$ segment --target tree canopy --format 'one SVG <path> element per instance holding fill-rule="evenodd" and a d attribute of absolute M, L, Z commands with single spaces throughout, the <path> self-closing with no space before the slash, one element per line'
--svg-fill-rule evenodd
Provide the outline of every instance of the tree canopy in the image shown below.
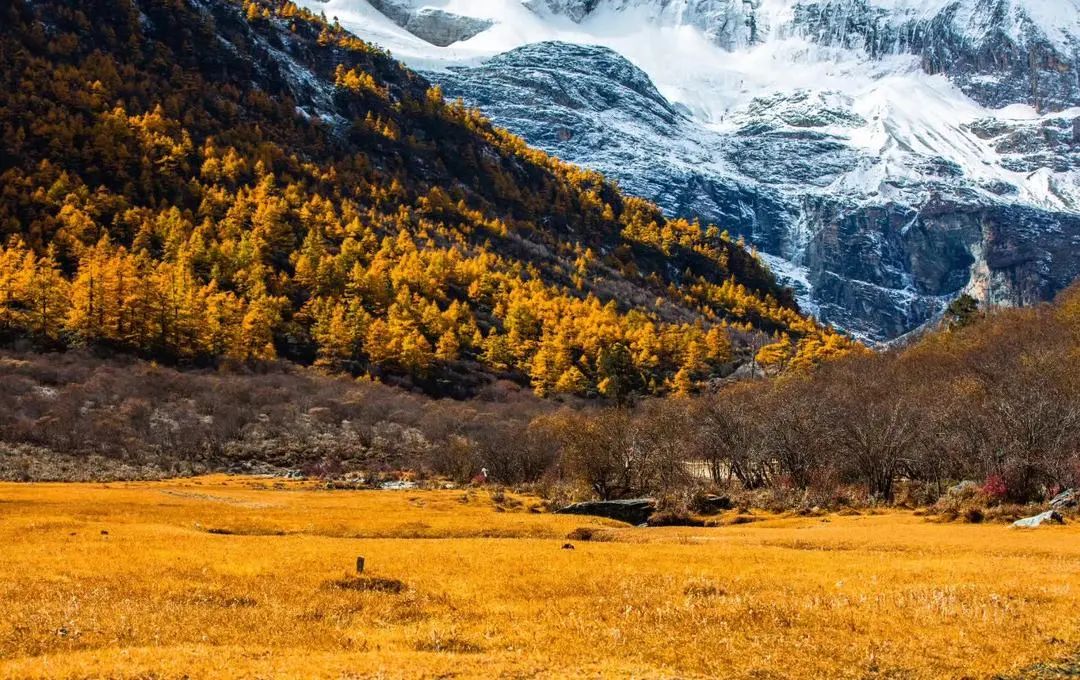
<path fill-rule="evenodd" d="M 603 177 L 544 155 L 442 93 L 379 49 L 289 1 L 271 0 L 190 4 L 155 0 L 14 1 L 2 9 L 0 127 L 6 152 L 0 160 L 0 330 L 6 337 L 27 336 L 43 346 L 97 345 L 178 362 L 257 361 L 279 357 L 357 374 L 404 378 L 438 393 L 453 373 L 507 375 L 545 394 L 610 395 L 688 391 L 730 370 L 758 334 L 784 346 L 783 367 L 806 365 L 855 345 L 804 316 L 758 258 L 718 229 L 664 216 L 653 204 L 624 195 Z"/>

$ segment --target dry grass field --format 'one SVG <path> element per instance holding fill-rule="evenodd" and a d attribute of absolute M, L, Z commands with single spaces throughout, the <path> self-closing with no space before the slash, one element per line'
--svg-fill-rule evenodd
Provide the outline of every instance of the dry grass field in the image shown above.
<path fill-rule="evenodd" d="M 0 677 L 260 677 L 440 677 L 981 678 L 1015 673 L 1033 664 L 1073 654 L 1080 644 L 1080 525 L 1025 531 L 990 525 L 934 524 L 909 513 L 803 518 L 766 518 L 753 523 L 704 529 L 635 529 L 584 518 L 537 513 L 535 499 L 498 499 L 483 491 L 325 491 L 300 483 L 220 477 L 157 483 L 0 486 Z M 568 533 L 584 525 L 598 529 L 592 541 L 573 541 L 576 550 L 562 550 Z M 365 577 L 353 574 L 357 555 L 368 559 Z"/>

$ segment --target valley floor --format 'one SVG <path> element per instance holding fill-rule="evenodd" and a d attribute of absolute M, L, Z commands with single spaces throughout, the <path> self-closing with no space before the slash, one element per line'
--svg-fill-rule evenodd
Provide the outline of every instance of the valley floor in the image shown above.
<path fill-rule="evenodd" d="M 170 482 L 107 484 L 0 484 L 0 677 L 487 677 L 978 678 L 1008 674 L 1075 653 L 1080 644 L 1080 524 L 1025 531 L 992 525 L 939 525 L 908 513 L 804 518 L 764 517 L 756 523 L 705 529 L 636 529 L 601 520 L 541 513 L 539 501 L 479 491 L 325 491 L 308 484 L 261 479 L 216 477 Z M 593 528 L 592 541 L 565 538 L 582 526 Z M 368 563 L 365 576 L 355 576 L 355 559 L 362 554 Z"/>

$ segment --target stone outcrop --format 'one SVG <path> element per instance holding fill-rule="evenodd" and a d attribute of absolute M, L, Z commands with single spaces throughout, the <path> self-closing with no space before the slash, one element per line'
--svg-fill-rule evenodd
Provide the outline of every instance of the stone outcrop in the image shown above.
<path fill-rule="evenodd" d="M 460 15 L 435 8 L 425 7 L 414 9 L 408 4 L 397 0 L 369 0 L 371 5 L 400 26 L 421 39 L 436 46 L 445 47 L 474 37 L 492 26 L 492 22 L 488 20 Z"/>
<path fill-rule="evenodd" d="M 914 157 L 908 177 L 885 181 L 870 194 L 861 187 L 847 191 L 840 186 L 851 173 L 873 174 L 883 162 L 850 146 L 835 131 L 863 123 L 844 98 L 806 91 L 756 100 L 739 115 L 735 133 L 722 134 L 703 129 L 662 96 L 645 73 L 608 48 L 556 43 L 535 43 L 496 57 L 478 67 L 431 74 L 452 97 L 461 97 L 528 141 L 566 160 L 600 169 L 630 193 L 656 200 L 669 214 L 699 218 L 744 235 L 768 256 L 781 280 L 793 286 L 805 311 L 874 341 L 899 337 L 937 318 L 951 298 L 965 291 L 996 305 L 1022 305 L 1048 299 L 1080 275 L 1080 214 L 1015 202 L 1015 185 L 981 186 L 948 161 Z M 1080 168 L 1080 151 L 1071 118 L 1010 125 L 991 120 L 976 123 L 976 133 L 1001 148 L 1006 163 L 1026 172 L 1043 167 Z"/>
<path fill-rule="evenodd" d="M 593 501 L 576 503 L 556 511 L 561 514 L 597 516 L 624 522 L 637 526 L 646 523 L 656 510 L 656 502 L 652 499 L 627 499 L 625 500 Z"/>
<path fill-rule="evenodd" d="M 1049 503 L 1050 508 L 1056 511 L 1060 511 L 1073 508 L 1080 506 L 1080 493 L 1075 489 L 1068 489 L 1055 496 Z"/>

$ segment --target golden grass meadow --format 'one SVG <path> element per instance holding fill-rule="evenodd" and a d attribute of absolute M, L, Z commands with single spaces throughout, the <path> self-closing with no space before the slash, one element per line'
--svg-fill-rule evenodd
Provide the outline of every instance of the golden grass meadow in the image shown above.
<path fill-rule="evenodd" d="M 1080 526 L 1022 531 L 996 525 L 937 524 L 908 513 L 813 517 L 763 517 L 759 522 L 711 528 L 631 528 L 604 520 L 544 513 L 535 499 L 494 495 L 486 491 L 326 491 L 304 483 L 233 477 L 214 477 L 179 481 L 113 484 L 0 484 L 0 678 L 286 677 L 337 678 L 457 677 L 814 678 L 978 678 L 1015 673 L 1034 664 L 1072 654 L 1080 643 Z M 567 534 L 582 526 L 596 529 L 592 541 L 571 540 L 575 549 L 564 549 Z M 368 563 L 363 577 L 355 574 L 355 559 L 362 554 Z"/>

